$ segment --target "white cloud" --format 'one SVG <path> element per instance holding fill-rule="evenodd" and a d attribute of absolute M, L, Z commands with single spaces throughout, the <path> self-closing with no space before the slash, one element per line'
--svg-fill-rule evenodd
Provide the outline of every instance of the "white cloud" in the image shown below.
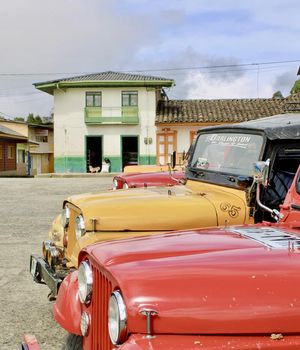
<path fill-rule="evenodd" d="M 188 74 L 185 83 L 188 87 L 187 92 L 187 98 L 192 99 L 197 99 L 201 98 L 205 99 L 228 98 L 248 98 L 271 97 L 274 92 L 273 86 L 271 82 L 266 83 L 262 86 L 260 86 L 257 76 L 250 75 L 244 75 L 236 78 L 230 81 L 216 78 L 214 79 L 209 78 L 206 74 L 200 73 Z"/>
<path fill-rule="evenodd" d="M 248 0 L 237 3 L 236 0 L 217 1 L 192 0 L 154 1 L 138 0 L 55 0 L 48 1 L 33 0 L 11 0 L 1 4 L 0 39 L 1 46 L 0 67 L 0 99 L 2 112 L 12 115 L 26 115 L 30 112 L 48 115 L 51 108 L 52 98 L 45 94 L 38 95 L 31 83 L 62 77 L 52 75 L 4 77 L 2 73 L 24 73 L 69 72 L 78 73 L 151 68 L 166 68 L 254 62 L 293 59 L 300 57 L 300 48 L 297 44 L 300 23 L 297 18 L 300 8 L 300 4 L 294 0 L 281 1 L 277 0 Z M 256 74 L 242 71 L 211 73 L 182 71 L 149 73 L 174 78 L 178 84 L 171 95 L 181 98 L 213 96 L 221 98 L 228 94 L 228 98 L 257 96 Z M 268 97 L 276 90 L 288 90 L 288 85 L 296 79 L 297 64 L 279 67 L 268 74 L 261 72 L 259 83 L 259 96 Z"/>

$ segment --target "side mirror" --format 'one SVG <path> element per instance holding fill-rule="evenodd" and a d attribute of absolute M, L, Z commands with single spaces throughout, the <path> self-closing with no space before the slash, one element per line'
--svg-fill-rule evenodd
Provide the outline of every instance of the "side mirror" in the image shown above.
<path fill-rule="evenodd" d="M 265 187 L 267 186 L 269 169 L 270 159 L 269 159 L 265 161 L 259 161 L 254 163 L 253 176 L 254 182 L 257 184 L 261 185 L 261 184 Z"/>
<path fill-rule="evenodd" d="M 257 185 L 256 190 L 256 200 L 258 205 L 264 210 L 270 213 L 271 215 L 277 222 L 281 220 L 284 216 L 283 214 L 278 211 L 279 210 L 269 208 L 262 203 L 260 199 L 260 187 L 262 184 L 265 188 L 266 187 L 268 182 L 268 178 L 269 166 L 270 160 L 268 159 L 267 161 L 263 162 L 264 161 L 257 162 L 254 164 L 254 168 L 253 175 L 254 181 Z"/>

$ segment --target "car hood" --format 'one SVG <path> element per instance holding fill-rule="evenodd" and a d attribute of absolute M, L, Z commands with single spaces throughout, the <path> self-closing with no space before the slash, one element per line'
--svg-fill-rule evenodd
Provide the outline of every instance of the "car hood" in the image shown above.
<path fill-rule="evenodd" d="M 175 186 L 171 189 L 165 188 L 154 187 L 146 189 L 138 189 L 111 191 L 101 192 L 93 194 L 73 196 L 67 201 L 79 208 L 83 215 L 86 225 L 86 231 L 92 231 L 91 218 L 96 219 L 96 231 L 161 231 L 200 227 L 207 227 L 219 225 L 223 225 L 226 221 L 232 224 L 236 224 L 243 223 L 246 219 L 247 215 L 246 210 L 245 196 L 244 192 L 233 189 L 229 190 L 220 186 L 204 185 L 192 190 L 184 186 Z M 235 207 L 236 211 L 233 215 L 228 207 Z"/>
<path fill-rule="evenodd" d="M 184 172 L 180 171 L 175 171 L 177 172 L 173 172 L 172 171 L 171 176 L 169 172 L 163 172 L 143 173 L 126 173 L 115 177 L 115 178 L 119 178 L 125 180 L 130 183 L 133 182 L 143 183 L 147 183 L 152 181 L 165 180 L 172 179 L 172 177 L 176 179 L 182 179 L 184 176 Z"/>
<path fill-rule="evenodd" d="M 291 237 L 287 231 L 279 227 L 275 229 L 267 226 L 256 227 L 241 228 L 189 231 L 154 236 L 96 245 L 89 247 L 89 253 L 106 267 L 114 277 L 123 295 L 127 307 L 129 332 L 144 332 L 146 327 L 145 317 L 140 313 L 144 309 L 156 310 L 157 314 L 153 320 L 154 333 L 215 334 L 234 334 L 287 333 L 300 332 L 300 291 L 299 284 L 300 256 L 296 245 L 293 250 L 288 248 L 287 239 L 296 242 L 299 237 L 295 230 Z"/>

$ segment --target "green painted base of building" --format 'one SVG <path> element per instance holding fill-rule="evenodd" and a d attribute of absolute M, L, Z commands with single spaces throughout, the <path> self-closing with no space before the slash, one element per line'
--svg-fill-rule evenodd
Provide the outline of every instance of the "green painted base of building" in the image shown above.
<path fill-rule="evenodd" d="M 54 157 L 54 169 L 55 173 L 87 173 L 86 162 L 86 158 L 78 156 L 71 156 L 67 157 Z M 111 165 L 110 172 L 122 172 L 122 157 L 105 155 L 103 158 L 109 158 Z M 156 156 L 139 155 L 138 161 L 140 165 L 156 165 Z"/>
<path fill-rule="evenodd" d="M 55 157 L 54 160 L 54 169 L 55 173 L 85 173 L 86 171 L 86 162 L 85 157 L 75 156 L 70 156 L 66 157 Z"/>

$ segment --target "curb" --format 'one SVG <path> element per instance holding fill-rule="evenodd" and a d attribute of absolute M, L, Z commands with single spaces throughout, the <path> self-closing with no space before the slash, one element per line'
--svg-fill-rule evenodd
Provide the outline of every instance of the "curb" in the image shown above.
<path fill-rule="evenodd" d="M 33 176 L 36 178 L 86 178 L 105 177 L 112 177 L 120 173 L 48 173 L 46 174 L 40 174 Z"/>

